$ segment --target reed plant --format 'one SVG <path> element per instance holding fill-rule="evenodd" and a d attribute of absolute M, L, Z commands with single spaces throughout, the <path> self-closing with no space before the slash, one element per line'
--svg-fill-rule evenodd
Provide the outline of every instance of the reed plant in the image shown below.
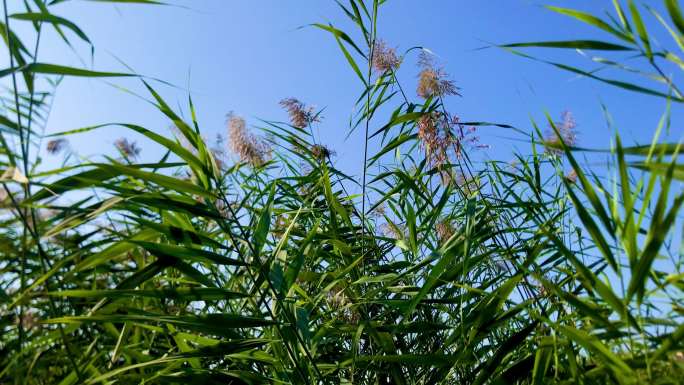
<path fill-rule="evenodd" d="M 348 130 L 364 137 L 364 158 L 354 178 L 334 167 L 334 151 L 324 146 L 313 128 L 323 119 L 321 112 L 290 96 L 281 102 L 290 122 L 260 121 L 252 125 L 235 113 L 227 116 L 225 142 L 205 141 L 191 97 L 182 109 L 168 104 L 156 89 L 158 82 L 130 72 L 107 72 L 40 62 L 40 34 L 48 28 L 57 31 L 66 45 L 93 44 L 76 23 L 58 16 L 60 0 L 25 0 L 21 13 L 9 13 L 6 0 L 0 29 L 11 66 L 0 71 L 4 84 L 0 120 L 0 384 L 675 384 L 684 383 L 684 276 L 681 241 L 684 166 L 679 160 L 680 144 L 659 139 L 670 126 L 669 112 L 683 101 L 674 79 L 663 71 L 662 61 L 683 69 L 684 20 L 677 0 L 664 0 L 666 15 L 633 3 L 614 0 L 615 11 L 607 19 L 575 10 L 550 8 L 598 28 L 612 40 L 579 40 L 502 44 L 498 47 L 613 86 L 661 98 L 665 111 L 649 145 L 623 146 L 618 135 L 602 148 L 579 148 L 571 113 L 520 129 L 506 124 L 461 121 L 445 101 L 463 93 L 431 51 L 418 47 L 401 52 L 397 43 L 382 40 L 378 24 L 386 0 L 348 0 L 337 3 L 352 27 L 346 32 L 331 24 L 312 24 L 333 39 L 360 90 Z M 174 129 L 165 134 L 125 121 L 48 134 L 44 133 L 55 88 L 63 77 L 138 78 L 146 90 L 147 98 Z M 633 70 L 611 58 L 600 63 L 656 82 L 648 86 L 533 57 L 524 51 L 528 46 L 632 54 L 656 74 Z M 126 136 L 116 142 L 117 155 L 95 163 L 72 156 L 68 140 L 71 135 L 91 135 L 112 126 L 147 137 L 164 155 L 150 164 L 138 162 L 140 147 Z M 509 131 L 528 141 L 527 152 L 512 154 L 516 161 L 481 160 L 477 131 L 486 125 Z M 662 51 L 645 29 L 643 8 L 673 37 L 678 52 Z M 45 152 L 64 155 L 64 165 L 52 168 L 40 161 Z M 599 151 L 608 162 L 588 168 L 582 156 Z M 33 26 L 36 34 L 24 36 L 12 31 L 21 22 Z M 160 5 L 152 0 L 120 1 Z M 417 57 L 418 69 L 405 64 Z M 418 78 L 416 90 L 406 85 Z"/>

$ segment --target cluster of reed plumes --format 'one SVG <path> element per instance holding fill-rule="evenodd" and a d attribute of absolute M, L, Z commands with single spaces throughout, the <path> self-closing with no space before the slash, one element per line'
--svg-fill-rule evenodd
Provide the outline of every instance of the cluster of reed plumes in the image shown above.
<path fill-rule="evenodd" d="M 313 25 L 334 37 L 360 84 L 360 96 L 350 123 L 350 135 L 362 134 L 369 151 L 353 177 L 337 169 L 324 137 L 316 138 L 312 126 L 322 123 L 319 112 L 293 97 L 280 101 L 288 122 L 268 121 L 254 128 L 234 113 L 227 116 L 227 131 L 210 144 L 205 140 L 191 102 L 185 111 L 175 111 L 149 82 L 142 81 L 153 103 L 172 128 L 172 135 L 163 135 L 136 124 L 117 124 L 164 149 L 156 162 L 128 135 L 113 143 L 118 155 L 93 163 L 72 154 L 67 135 L 89 135 L 103 125 L 50 134 L 43 149 L 38 148 L 54 91 L 40 89 L 55 76 L 111 77 L 117 75 L 44 63 L 20 43 L 15 23 L 53 24 L 91 44 L 77 25 L 50 13 L 57 2 L 37 1 L 41 10 L 6 14 L 1 30 L 12 63 L 3 76 L 13 79 L 0 116 L 0 384 L 137 384 L 678 384 L 684 377 L 684 274 L 677 236 L 684 201 L 679 143 L 666 143 L 658 136 L 671 117 L 666 113 L 651 145 L 624 147 L 617 135 L 611 150 L 598 150 L 610 164 L 590 169 L 579 161 L 582 149 L 576 148 L 577 124 L 569 113 L 526 131 L 502 123 L 495 126 L 529 142 L 529 152 L 513 154 L 515 161 L 472 160 L 483 152 L 474 130 L 490 123 L 461 121 L 445 106 L 460 90 L 427 50 L 410 50 L 402 55 L 376 35 L 385 0 L 352 0 L 337 2 L 355 27 L 353 34 L 328 24 Z M 505 49 L 531 46 L 636 51 L 652 65 L 678 59 L 676 51 L 658 52 L 650 42 L 636 6 L 629 0 L 631 21 L 616 0 L 616 15 L 610 22 L 573 10 L 553 9 L 608 31 L 620 44 L 591 40 L 545 43 L 508 44 Z M 615 81 L 606 83 L 679 103 L 683 102 L 673 80 L 659 77 L 667 92 Z M 673 24 L 668 31 L 684 41 L 684 19 L 675 0 L 665 0 Z M 40 162 L 44 156 L 65 158 L 57 168 Z M 405 66 L 413 54 L 419 63 L 418 72 Z M 403 81 L 416 83 L 415 93 L 406 93 Z M 601 72 L 593 71 L 590 77 L 602 81 Z"/>

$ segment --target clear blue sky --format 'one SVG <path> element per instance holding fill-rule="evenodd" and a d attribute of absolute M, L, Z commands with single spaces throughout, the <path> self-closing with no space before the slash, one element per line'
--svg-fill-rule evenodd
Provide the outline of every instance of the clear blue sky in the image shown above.
<path fill-rule="evenodd" d="M 326 109 L 320 129 L 321 140 L 336 151 L 340 168 L 351 174 L 360 173 L 361 131 L 344 141 L 352 106 L 361 88 L 330 35 L 314 28 L 298 28 L 314 22 L 331 22 L 346 30 L 353 29 L 332 0 L 190 0 L 174 2 L 188 8 L 109 4 L 72 1 L 53 8 L 54 12 L 78 23 L 96 45 L 94 68 L 101 70 L 124 70 L 118 58 L 141 74 L 162 79 L 190 90 L 199 113 L 200 126 L 209 137 L 224 130 L 225 113 L 234 111 L 255 125 L 258 119 L 286 120 L 286 114 L 277 106 L 280 99 L 291 96 Z M 573 7 L 595 12 L 613 8 L 609 0 L 560 1 L 500 0 L 451 1 L 441 0 L 389 0 L 382 10 L 379 35 L 400 50 L 421 44 L 437 54 L 464 95 L 450 100 L 449 108 L 466 121 L 494 121 L 530 129 L 530 116 L 542 122 L 545 110 L 557 118 L 563 110 L 572 110 L 578 123 L 579 145 L 591 147 L 609 147 L 611 133 L 604 121 L 600 103 L 607 104 L 626 143 L 648 142 L 666 103 L 662 100 L 611 88 L 540 63 L 524 59 L 498 49 L 475 50 L 491 42 L 502 43 L 522 41 L 597 38 L 611 39 L 605 34 L 544 9 L 542 3 Z M 98 80 L 66 79 L 59 88 L 47 132 L 57 132 L 105 122 L 131 122 L 166 133 L 169 123 L 153 107 Z M 136 138 L 123 128 L 109 128 L 71 138 L 73 147 L 83 156 L 112 152 L 112 143 L 121 136 Z M 482 141 L 491 146 L 488 156 L 502 160 L 512 159 L 512 144 L 527 152 L 527 146 L 497 136 L 511 136 L 509 132 L 482 128 Z M 78 66 L 80 62 L 50 33 L 42 42 L 41 61 Z M 534 55 L 584 64 L 584 68 L 594 68 L 576 53 L 535 50 Z M 156 84 L 171 104 L 186 106 L 187 92 Z M 412 90 L 417 71 L 410 58 L 399 72 L 400 81 Z M 144 94 L 140 81 L 113 79 L 115 83 Z M 138 139 L 144 148 L 146 161 L 158 156 L 161 151 Z M 678 125 L 679 106 L 675 106 L 673 138 L 678 140 L 684 132 Z M 81 57 L 90 60 L 87 47 L 78 47 Z M 646 2 L 659 8 L 660 1 Z"/>

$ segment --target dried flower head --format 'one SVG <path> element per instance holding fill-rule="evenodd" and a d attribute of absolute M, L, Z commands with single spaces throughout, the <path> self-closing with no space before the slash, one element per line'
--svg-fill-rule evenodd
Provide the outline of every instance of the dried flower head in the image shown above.
<path fill-rule="evenodd" d="M 438 239 L 440 244 L 442 244 L 452 237 L 455 232 L 455 230 L 451 222 L 445 219 L 437 223 L 435 227 Z"/>
<path fill-rule="evenodd" d="M 271 157 L 271 148 L 266 142 L 247 131 L 245 120 L 232 114 L 228 115 L 228 131 L 229 143 L 231 151 L 239 156 L 240 161 L 247 163 L 255 167 L 263 165 Z"/>
<path fill-rule="evenodd" d="M 440 119 L 441 113 L 433 112 L 435 113 L 422 115 L 417 122 L 418 130 L 418 136 L 420 140 L 420 146 L 425 150 L 426 157 L 430 158 L 431 163 L 441 163 L 445 157 L 445 151 L 448 147 L 448 144 L 442 136 L 441 131 Z M 436 153 L 436 156 L 431 156 Z"/>
<path fill-rule="evenodd" d="M 374 42 L 372 53 L 372 65 L 375 70 L 380 73 L 384 73 L 388 71 L 395 71 L 400 65 L 402 60 L 398 57 L 394 48 L 388 47 L 385 41 L 379 39 Z"/>
<path fill-rule="evenodd" d="M 465 194 L 470 195 L 475 195 L 480 191 L 481 187 L 480 182 L 478 178 L 472 176 L 468 176 L 461 173 L 458 173 L 455 178 L 455 182 Z"/>
<path fill-rule="evenodd" d="M 405 230 L 402 226 L 389 222 L 381 225 L 379 229 L 383 235 L 389 238 L 400 239 L 405 238 Z"/>
<path fill-rule="evenodd" d="M 481 185 L 479 179 L 471 176 L 466 176 L 460 172 L 454 172 L 453 168 L 445 169 L 440 170 L 439 174 L 441 179 L 441 184 L 445 186 L 454 185 L 463 193 L 469 196 L 477 194 L 481 190 Z"/>
<path fill-rule="evenodd" d="M 574 184 L 576 183 L 578 177 L 577 173 L 575 169 L 571 169 L 565 176 L 565 178 L 569 183 Z"/>
<path fill-rule="evenodd" d="M 237 210 L 238 204 L 234 202 L 232 203 L 228 203 L 222 199 L 218 199 L 215 203 L 215 207 L 223 218 L 229 219 L 233 218 L 232 214 Z"/>
<path fill-rule="evenodd" d="M 336 310 L 341 309 L 349 303 L 349 299 L 345 294 L 343 288 L 337 291 L 331 290 L 327 292 L 327 301 L 330 307 Z"/>
<path fill-rule="evenodd" d="M 47 144 L 47 150 L 49 154 L 54 155 L 58 154 L 66 148 L 68 144 L 67 140 L 63 138 L 59 138 L 59 139 L 50 140 Z"/>
<path fill-rule="evenodd" d="M 547 132 L 544 141 L 546 146 L 546 150 L 549 154 L 558 155 L 556 156 L 562 155 L 563 151 L 562 149 L 563 143 L 567 146 L 571 146 L 575 145 L 577 141 L 576 122 L 571 112 L 570 111 L 566 111 L 561 114 L 561 121 L 553 123 L 556 129 L 555 131 L 552 126 Z"/>
<path fill-rule="evenodd" d="M 449 168 L 440 168 L 439 170 L 440 184 L 445 187 L 450 185 L 453 182 L 454 178 L 453 171 Z"/>
<path fill-rule="evenodd" d="M 372 216 L 377 217 L 382 217 L 386 215 L 386 207 L 383 203 L 374 208 L 371 214 Z"/>
<path fill-rule="evenodd" d="M 459 122 L 459 118 L 442 112 L 435 111 L 431 113 L 422 115 L 417 122 L 420 144 L 432 166 L 442 167 L 449 162 L 450 152 L 453 152 L 454 156 L 459 159 L 463 156 L 463 152 L 466 147 L 475 148 L 486 148 L 487 146 L 479 143 L 479 138 L 473 134 L 477 131 L 474 126 L 467 128 Z"/>
<path fill-rule="evenodd" d="M 299 128 L 304 128 L 314 122 L 320 122 L 320 117 L 315 112 L 314 107 L 308 107 L 296 98 L 288 98 L 281 100 L 279 104 L 288 112 L 292 126 Z"/>
<path fill-rule="evenodd" d="M 426 99 L 432 97 L 439 97 L 451 95 L 459 95 L 458 90 L 453 81 L 449 79 L 447 73 L 441 68 L 436 66 L 433 57 L 425 51 L 422 51 L 419 57 L 419 64 L 421 70 L 418 76 L 419 80 L 418 82 L 417 93 L 419 97 Z"/>
<path fill-rule="evenodd" d="M 276 236 L 279 237 L 283 236 L 287 230 L 290 224 L 290 219 L 289 215 L 285 214 L 279 214 L 276 218 L 275 222 L 272 229 L 271 228 L 271 233 Z"/>
<path fill-rule="evenodd" d="M 348 323 L 354 324 L 358 322 L 361 316 L 352 307 L 352 302 L 344 292 L 344 288 L 334 288 L 327 292 L 326 302 L 330 308 L 338 313 L 339 317 Z"/>
<path fill-rule="evenodd" d="M 120 138 L 115 141 L 115 145 L 117 148 L 124 156 L 134 158 L 140 154 L 141 150 L 134 141 L 130 141 L 126 138 Z"/>
<path fill-rule="evenodd" d="M 39 324 L 38 319 L 34 314 L 30 312 L 25 312 L 27 313 L 23 313 L 17 320 L 17 323 L 20 323 L 23 328 L 27 330 L 30 330 Z"/>
<path fill-rule="evenodd" d="M 319 144 L 315 144 L 317 145 L 312 146 L 311 152 L 314 158 L 320 160 L 324 160 L 335 154 L 335 152 L 331 150 L 327 147 L 323 145 Z"/>
<path fill-rule="evenodd" d="M 506 271 L 507 271 L 507 266 L 505 261 L 501 260 L 496 260 L 498 261 L 494 261 L 493 268 L 497 273 L 502 273 Z"/>
<path fill-rule="evenodd" d="M 541 298 L 549 296 L 549 294 L 550 294 L 548 290 L 544 285 L 540 284 L 537 286 L 538 292 L 536 296 L 537 298 Z"/>

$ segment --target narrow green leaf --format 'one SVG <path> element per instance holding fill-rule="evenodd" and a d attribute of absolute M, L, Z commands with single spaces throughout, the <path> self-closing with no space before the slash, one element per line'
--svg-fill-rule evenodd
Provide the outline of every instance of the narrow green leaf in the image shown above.
<path fill-rule="evenodd" d="M 552 6 L 547 6 L 547 8 L 553 11 L 573 18 L 606 31 L 621 39 L 630 43 L 634 43 L 634 39 L 629 35 L 616 29 L 607 23 L 591 14 L 584 12 L 571 9 Z"/>
<path fill-rule="evenodd" d="M 672 21 L 678 30 L 681 35 L 684 35 L 684 18 L 679 4 L 679 0 L 664 0 L 667 7 L 668 12 Z"/>
<path fill-rule="evenodd" d="M 25 13 L 17 13 L 10 15 L 11 18 L 19 20 L 26 20 L 36 22 L 46 22 L 67 27 L 71 30 L 80 38 L 86 42 L 91 43 L 89 39 L 85 33 L 74 23 L 64 18 L 57 16 L 53 14 L 40 12 L 29 12 Z"/>
<path fill-rule="evenodd" d="M 45 63 L 31 63 L 24 66 L 0 70 L 0 78 L 4 77 L 13 73 L 20 72 L 39 74 L 58 75 L 81 77 L 138 77 L 139 75 L 128 73 L 93 71 L 85 69 Z"/>
<path fill-rule="evenodd" d="M 569 41 L 555 41 L 533 42 L 517 43 L 502 45 L 502 47 L 508 47 L 512 48 L 519 47 L 531 47 L 554 48 L 577 49 L 599 50 L 614 51 L 626 51 L 635 50 L 632 48 L 607 42 L 592 40 L 571 40 Z"/>
<path fill-rule="evenodd" d="M 653 60 L 653 53 L 651 49 L 651 46 L 647 31 L 640 14 L 633 0 L 629 0 L 628 4 L 635 27 L 644 48 L 646 56 L 649 60 Z"/>

